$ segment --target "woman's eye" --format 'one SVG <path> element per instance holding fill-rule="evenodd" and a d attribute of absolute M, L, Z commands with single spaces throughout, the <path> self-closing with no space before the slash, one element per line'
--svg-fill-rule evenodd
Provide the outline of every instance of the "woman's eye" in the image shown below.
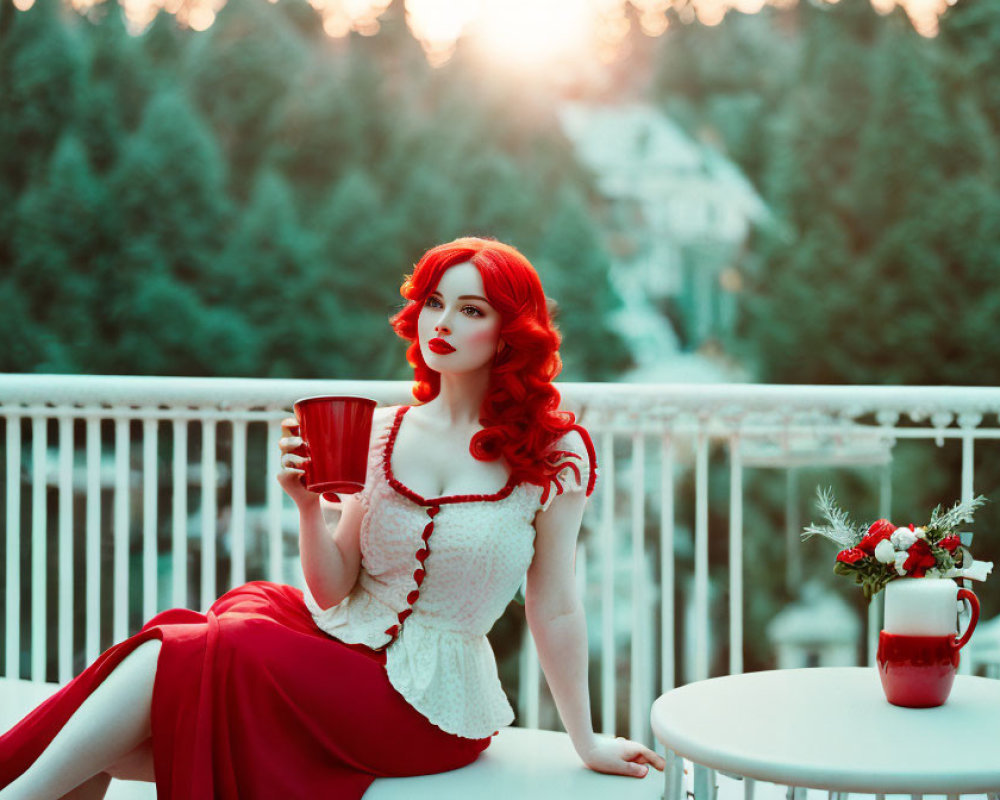
<path fill-rule="evenodd" d="M 426 299 L 424 305 L 425 307 L 436 308 L 441 307 L 441 303 L 437 298 L 433 296 Z"/>
<path fill-rule="evenodd" d="M 468 316 L 475 317 L 479 317 L 484 316 L 483 312 L 478 308 L 474 306 L 466 306 L 461 310 Z"/>

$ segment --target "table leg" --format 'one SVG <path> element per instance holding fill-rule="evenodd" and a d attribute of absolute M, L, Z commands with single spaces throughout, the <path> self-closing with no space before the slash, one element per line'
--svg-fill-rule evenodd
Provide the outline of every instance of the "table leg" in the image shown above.
<path fill-rule="evenodd" d="M 694 800 L 716 800 L 718 787 L 717 786 L 715 771 L 699 764 L 694 764 Z"/>
<path fill-rule="evenodd" d="M 683 759 L 677 755 L 674 751 L 667 749 L 664 755 L 666 763 L 664 770 L 664 774 L 665 786 L 663 796 L 663 800 L 682 800 L 683 794 Z"/>
<path fill-rule="evenodd" d="M 789 786 L 787 789 L 786 796 L 787 800 L 807 800 L 807 789 L 800 787 L 795 787 Z"/>

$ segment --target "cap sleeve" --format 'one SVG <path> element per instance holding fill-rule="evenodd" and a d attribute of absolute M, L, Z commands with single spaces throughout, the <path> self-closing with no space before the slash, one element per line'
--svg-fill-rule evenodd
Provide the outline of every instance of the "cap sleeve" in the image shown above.
<path fill-rule="evenodd" d="M 384 451 L 388 438 L 390 429 L 398 407 L 382 407 L 376 409 L 373 415 L 373 419 L 369 447 L 369 453 L 365 484 L 362 490 L 357 496 L 367 512 L 374 483 L 381 471 Z"/>
<path fill-rule="evenodd" d="M 585 491 L 587 496 L 591 495 L 595 485 L 597 472 L 596 455 L 592 441 L 588 433 L 582 426 L 576 425 L 552 446 L 548 459 L 558 470 L 555 475 L 541 493 L 540 510 L 547 510 L 555 498 L 564 493 Z"/>

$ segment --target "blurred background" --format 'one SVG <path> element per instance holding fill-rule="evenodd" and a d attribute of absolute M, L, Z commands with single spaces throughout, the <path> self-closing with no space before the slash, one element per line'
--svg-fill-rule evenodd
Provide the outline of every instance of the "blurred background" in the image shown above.
<path fill-rule="evenodd" d="M 107 0 L 0 0 L 0 372 L 407 380 L 411 374 L 386 319 L 400 305 L 399 284 L 426 248 L 461 235 L 492 235 L 517 246 L 532 260 L 559 306 L 566 380 L 998 386 L 1000 377 L 1000 3 L 990 0 L 477 0 Z M 815 486 L 830 486 L 858 519 L 875 519 L 879 473 L 862 468 L 746 469 L 747 670 L 776 665 L 773 618 L 796 602 L 823 608 L 806 621 L 864 619 L 860 592 L 832 574 L 833 547 L 817 541 L 802 546 L 808 575 L 768 567 L 783 560 L 783 529 L 809 520 Z M 935 505 L 959 499 L 961 448 L 903 444 L 891 453 L 894 520 L 921 523 Z M 1000 562 L 997 506 L 993 501 L 977 515 L 977 557 Z M 987 448 L 976 449 L 976 491 L 1000 499 L 1000 463 Z M 494 635 L 497 654 L 515 657 L 524 620 L 514 609 Z M 694 509 L 678 504 L 678 560 L 690 562 Z M 1000 613 L 1000 580 L 981 588 L 985 619 Z M 722 464 L 711 471 L 711 494 L 724 498 L 729 474 Z M 712 569 L 727 567 L 725 536 L 712 536 Z M 710 507 L 711 530 L 727 530 L 726 503 Z M 693 494 L 691 469 L 680 469 L 678 492 Z M 264 488 L 249 486 L 248 501 L 262 502 Z"/>

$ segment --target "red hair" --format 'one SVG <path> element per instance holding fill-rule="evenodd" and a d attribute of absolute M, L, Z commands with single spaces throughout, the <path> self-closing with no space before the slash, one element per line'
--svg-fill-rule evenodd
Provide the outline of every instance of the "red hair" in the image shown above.
<path fill-rule="evenodd" d="M 529 482 L 547 489 L 554 481 L 560 494 L 562 490 L 555 476 L 568 464 L 563 457 L 576 455 L 567 451 L 551 452 L 551 445 L 572 429 L 580 430 L 592 458 L 590 440 L 575 423 L 574 413 L 559 410 L 560 395 L 552 382 L 563 368 L 558 349 L 562 338 L 550 316 L 541 282 L 533 266 L 518 250 L 497 240 L 468 237 L 432 248 L 419 260 L 399 291 L 409 303 L 390 320 L 395 332 L 410 343 L 406 356 L 416 375 L 412 394 L 421 404 L 432 400 L 440 392 L 440 374 L 427 366 L 419 349 L 417 320 L 425 300 L 436 288 L 445 270 L 460 263 L 472 263 L 480 274 L 489 304 L 501 314 L 500 340 L 504 344 L 496 356 L 480 412 L 481 430 L 473 436 L 469 450 L 474 457 L 485 462 L 503 457 L 511 469 L 511 483 Z M 592 491 L 595 471 L 591 470 L 587 494 Z"/>

